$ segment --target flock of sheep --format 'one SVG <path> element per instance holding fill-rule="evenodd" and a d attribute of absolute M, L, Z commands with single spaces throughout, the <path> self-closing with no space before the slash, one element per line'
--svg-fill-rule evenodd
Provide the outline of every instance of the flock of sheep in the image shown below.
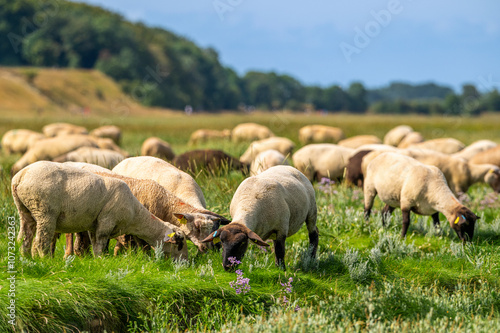
<path fill-rule="evenodd" d="M 21 225 L 18 237 L 24 255 L 53 255 L 59 233 L 66 233 L 66 255 L 86 253 L 91 247 L 97 257 L 107 250 L 109 239 L 116 238 L 115 255 L 127 247 L 154 248 L 173 258 L 188 258 L 186 240 L 192 241 L 201 252 L 222 245 L 223 265 L 227 270 L 232 268 L 231 256 L 241 261 L 250 241 L 260 246 L 269 246 L 266 240 L 273 239 L 276 265 L 285 268 L 285 239 L 299 230 L 305 222 L 308 231 L 311 256 L 315 258 L 318 244 L 317 211 L 313 181 L 327 178 L 344 181 L 364 188 L 364 214 L 368 221 L 376 194 L 386 205 L 382 212 L 383 221 L 398 206 L 403 212 L 402 237 L 406 235 L 410 221 L 410 212 L 422 215 L 431 215 L 438 228 L 440 211 L 461 240 L 472 240 L 476 220 L 480 218 L 461 203 L 456 196 L 478 182 L 488 183 L 497 193 L 500 189 L 500 146 L 489 140 L 478 141 L 468 146 L 450 137 L 425 141 L 422 135 L 408 126 L 398 126 L 387 133 L 383 141 L 371 134 L 347 138 L 341 129 L 322 125 L 308 125 L 299 130 L 299 140 L 304 146 L 293 154 L 295 144 L 287 138 L 275 136 L 267 127 L 252 123 L 240 124 L 232 130 L 219 131 L 200 129 L 191 134 L 190 144 L 194 145 L 211 140 L 231 139 L 235 142 L 252 142 L 239 160 L 219 150 L 195 150 L 176 156 L 167 142 L 155 137 L 144 140 L 140 156 L 132 157 L 120 148 L 121 130 L 115 126 L 105 126 L 89 132 L 83 127 L 62 123 L 46 125 L 41 133 L 21 129 L 8 131 L 2 138 L 2 147 L 5 154 L 18 153 L 24 154 L 12 167 L 12 194 L 21 219 Z M 207 209 L 203 191 L 189 173 L 197 168 L 216 169 L 224 166 L 250 174 L 237 188 L 230 205 L 231 221 Z"/>

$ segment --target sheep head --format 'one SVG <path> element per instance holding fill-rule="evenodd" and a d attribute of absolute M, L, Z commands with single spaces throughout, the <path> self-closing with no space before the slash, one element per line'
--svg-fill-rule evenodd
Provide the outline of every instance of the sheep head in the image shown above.
<path fill-rule="evenodd" d="M 489 170 L 485 176 L 485 182 L 491 186 L 493 190 L 497 193 L 500 193 L 500 168 L 496 167 Z"/>
<path fill-rule="evenodd" d="M 188 250 L 186 242 L 186 238 L 185 234 L 181 231 L 175 231 L 170 234 L 166 234 L 164 240 L 163 247 L 163 251 L 166 257 L 170 256 L 174 259 L 188 259 Z"/>
<path fill-rule="evenodd" d="M 248 240 L 252 241 L 258 245 L 263 246 L 270 246 L 261 239 L 258 235 L 243 224 L 235 223 L 230 223 L 230 224 L 219 229 L 211 233 L 209 236 L 202 240 L 203 243 L 211 242 L 216 243 L 222 242 L 223 252 L 223 266 L 226 271 L 229 271 L 235 269 L 235 265 L 228 259 L 232 257 L 239 261 L 243 258 L 248 246 Z"/>
<path fill-rule="evenodd" d="M 463 207 L 458 208 L 454 214 L 455 218 L 453 221 L 450 221 L 451 228 L 456 232 L 458 237 L 463 241 L 472 241 L 474 230 L 476 220 L 480 218 L 470 210 L 464 206 Z"/>
<path fill-rule="evenodd" d="M 178 220 L 181 225 L 181 229 L 184 229 L 189 238 L 198 248 L 202 252 L 206 251 L 208 248 L 212 248 L 213 244 L 205 244 L 201 241 L 210 235 L 210 233 L 218 229 L 221 224 L 228 224 L 230 221 L 218 215 L 203 213 L 174 213 L 174 215 Z"/>

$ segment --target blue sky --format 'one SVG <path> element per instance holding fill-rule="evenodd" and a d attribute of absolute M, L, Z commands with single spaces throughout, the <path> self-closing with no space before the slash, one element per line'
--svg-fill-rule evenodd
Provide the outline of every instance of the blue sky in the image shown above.
<path fill-rule="evenodd" d="M 360 81 L 370 88 L 382 86 L 396 80 L 414 83 L 433 82 L 448 85 L 457 90 L 465 83 L 474 83 L 482 92 L 500 86 L 500 1 L 490 0 L 467 1 L 463 0 L 313 0 L 309 2 L 296 0 L 184 0 L 180 1 L 164 0 L 85 0 L 84 2 L 101 6 L 120 13 L 132 21 L 140 21 L 152 26 L 159 26 L 186 37 L 203 47 L 211 46 L 219 52 L 221 62 L 242 74 L 249 70 L 270 71 L 292 75 L 306 85 L 317 84 L 323 86 L 339 84 L 345 87 L 352 81 Z"/>

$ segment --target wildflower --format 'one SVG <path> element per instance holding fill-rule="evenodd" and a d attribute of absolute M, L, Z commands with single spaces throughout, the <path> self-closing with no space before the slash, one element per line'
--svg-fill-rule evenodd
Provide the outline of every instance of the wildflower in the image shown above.
<path fill-rule="evenodd" d="M 289 294 L 292 292 L 292 287 L 291 283 L 293 282 L 293 278 L 291 276 L 288 281 L 288 283 L 284 284 L 286 283 L 280 283 L 282 287 L 285 287 L 284 291 Z"/>
<path fill-rule="evenodd" d="M 241 264 L 241 261 L 237 260 L 236 257 L 228 257 L 228 259 L 232 266 L 233 265 L 237 265 Z"/>
<path fill-rule="evenodd" d="M 302 309 L 297 305 L 294 310 L 296 312 L 297 312 Z"/>
<path fill-rule="evenodd" d="M 229 283 L 230 285 L 235 291 L 237 295 L 241 294 L 245 294 L 252 288 L 249 284 L 249 278 L 244 278 L 243 276 L 243 272 L 240 270 L 236 270 L 237 277 L 236 281 L 232 281 Z"/>

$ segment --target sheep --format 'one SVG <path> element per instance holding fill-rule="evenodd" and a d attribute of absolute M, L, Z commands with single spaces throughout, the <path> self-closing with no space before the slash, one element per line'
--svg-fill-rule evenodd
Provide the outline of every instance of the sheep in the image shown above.
<path fill-rule="evenodd" d="M 345 138 L 345 135 L 342 129 L 335 127 L 328 126 L 322 125 L 308 125 L 299 129 L 299 139 L 300 143 L 304 145 L 312 143 L 336 143 Z"/>
<path fill-rule="evenodd" d="M 120 148 L 113 140 L 109 138 L 104 138 L 96 137 L 88 136 L 93 139 L 99 148 L 104 149 L 112 150 L 119 153 L 125 157 L 129 157 L 130 155 L 128 152 Z"/>
<path fill-rule="evenodd" d="M 384 137 L 383 143 L 387 145 L 389 145 L 397 147 L 405 137 L 413 131 L 412 127 L 405 125 L 400 125 L 396 127 L 387 132 L 385 136 Z"/>
<path fill-rule="evenodd" d="M 424 138 L 421 133 L 417 132 L 410 132 L 403 138 L 397 146 L 399 148 L 403 149 L 408 147 L 413 144 L 424 142 Z"/>
<path fill-rule="evenodd" d="M 12 167 L 11 171 L 12 175 L 16 174 L 21 169 L 32 163 L 43 160 L 51 160 L 59 156 L 84 146 L 97 148 L 98 146 L 92 138 L 86 135 L 64 135 L 51 138 L 47 138 L 36 142 Z"/>
<path fill-rule="evenodd" d="M 480 153 L 479 153 L 471 158 L 469 162 L 471 164 L 484 164 L 486 163 L 495 165 L 500 166 L 500 146 L 496 146 L 498 147 L 491 148 Z"/>
<path fill-rule="evenodd" d="M 31 249 L 32 256 L 39 255 L 43 257 L 49 254 L 52 241 L 56 232 L 61 233 L 69 233 L 89 231 L 95 256 L 100 256 L 109 238 L 125 233 L 134 235 L 146 241 L 153 247 L 163 245 L 163 250 L 166 255 L 171 253 L 175 258 L 187 254 L 187 250 L 181 247 L 184 236 L 178 227 L 160 220 L 148 211 L 133 195 L 126 183 L 121 180 L 99 176 L 89 172 L 49 161 L 39 161 L 23 169 L 13 177 L 11 186 L 14 200 L 20 216 L 23 234 L 19 234 L 18 240 L 22 242 L 22 254 L 27 255 Z"/>
<path fill-rule="evenodd" d="M 78 126 L 73 124 L 65 123 L 53 123 L 51 124 L 45 125 L 42 129 L 43 134 L 47 137 L 53 137 L 61 135 L 83 134 L 88 134 L 86 127 Z"/>
<path fill-rule="evenodd" d="M 198 170 L 204 169 L 210 172 L 217 172 L 224 169 L 231 170 L 240 170 L 244 172 L 248 169 L 248 166 L 242 163 L 237 159 L 220 150 L 208 149 L 202 150 L 193 150 L 176 156 L 172 162 L 173 165 L 186 172 L 197 173 Z"/>
<path fill-rule="evenodd" d="M 139 156 L 125 159 L 112 169 L 113 172 L 124 176 L 142 179 L 149 179 L 154 180 L 185 202 L 197 208 L 206 208 L 206 202 L 202 190 L 192 177 L 188 174 L 180 170 L 171 164 L 158 158 L 147 156 Z"/>
<path fill-rule="evenodd" d="M 419 143 L 409 145 L 407 148 L 416 149 L 427 149 L 432 150 L 446 154 L 451 154 L 456 153 L 463 149 L 466 145 L 461 142 L 453 138 L 441 138 L 429 140 Z"/>
<path fill-rule="evenodd" d="M 236 143 L 244 141 L 250 141 L 259 140 L 275 136 L 274 134 L 268 127 L 254 123 L 243 123 L 238 125 L 231 131 L 231 135 L 232 141 Z"/>
<path fill-rule="evenodd" d="M 69 161 L 76 162 L 81 162 L 93 164 L 109 169 L 111 169 L 124 159 L 126 157 L 115 151 L 107 149 L 103 149 L 90 147 L 81 147 L 75 150 L 57 157 L 52 160 L 55 162 L 65 162 Z"/>
<path fill-rule="evenodd" d="M 345 177 L 347 183 L 355 185 L 359 187 L 363 186 L 364 175 L 362 171 L 362 162 L 364 157 L 372 151 L 370 150 L 362 150 L 357 153 L 351 156 L 348 160 L 346 168 Z"/>
<path fill-rule="evenodd" d="M 63 165 L 69 166 L 74 168 L 78 168 L 84 170 L 94 173 L 107 173 L 114 174 L 112 171 L 99 165 L 82 162 L 75 162 L 69 161 L 67 162 L 63 162 Z"/>
<path fill-rule="evenodd" d="M 286 156 L 292 153 L 293 149 L 295 148 L 295 144 L 287 138 L 281 137 L 273 137 L 269 138 L 252 142 L 245 152 L 240 158 L 240 162 L 247 164 L 250 164 L 259 153 L 269 149 L 273 149 L 278 151 Z"/>
<path fill-rule="evenodd" d="M 168 142 L 164 141 L 157 137 L 150 137 L 143 142 L 141 149 L 141 156 L 151 156 L 171 161 L 175 158 L 175 154 L 172 149 Z"/>
<path fill-rule="evenodd" d="M 306 177 L 292 166 L 274 166 L 256 176 L 250 177 L 244 180 L 237 189 L 230 204 L 230 213 L 233 219 L 231 223 L 210 234 L 203 242 L 221 242 L 223 249 L 223 265 L 226 270 L 232 269 L 231 256 L 241 261 L 246 251 L 249 239 L 260 246 L 268 246 L 264 239 L 274 239 L 275 261 L 277 266 L 286 269 L 284 258 L 285 254 L 285 239 L 298 232 L 305 220 L 309 236 L 311 258 L 315 258 L 318 244 L 318 230 L 316 226 L 317 212 L 314 189 Z"/>
<path fill-rule="evenodd" d="M 289 165 L 289 164 L 285 156 L 276 150 L 267 150 L 258 154 L 252 162 L 250 168 L 250 175 L 253 176 L 257 175 L 270 168 L 271 167 L 279 165 Z"/>
<path fill-rule="evenodd" d="M 347 162 L 353 151 L 353 149 L 343 147 L 333 144 L 310 144 L 299 149 L 292 157 L 294 166 L 306 176 L 311 181 L 316 180 L 320 181 L 322 177 L 333 179 L 342 179 Z"/>
<path fill-rule="evenodd" d="M 231 137 L 231 130 L 227 129 L 220 131 L 208 129 L 199 129 L 197 130 L 191 134 L 188 144 L 191 145 L 196 145 L 201 143 L 205 143 L 208 141 L 215 139 L 230 139 Z"/>
<path fill-rule="evenodd" d="M 368 144 L 381 144 L 382 142 L 379 138 L 373 135 L 359 135 L 353 137 L 347 138 L 339 141 L 337 144 L 344 147 L 351 148 L 355 149 L 361 146 Z"/>
<path fill-rule="evenodd" d="M 4 152 L 7 155 L 18 153 L 23 154 L 30 148 L 38 141 L 45 138 L 44 134 L 25 129 L 14 129 L 6 132 L 3 136 L 1 141 L 1 145 Z"/>
<path fill-rule="evenodd" d="M 95 129 L 90 132 L 90 135 L 93 136 L 103 138 L 108 138 L 113 140 L 116 145 L 120 145 L 122 136 L 122 133 L 119 127 L 112 125 L 105 125 L 107 126 L 102 126 Z"/>
<path fill-rule="evenodd" d="M 452 156 L 456 157 L 461 158 L 467 161 L 471 160 L 473 157 L 482 152 L 498 146 L 498 144 L 492 141 L 488 140 L 481 140 L 474 142 L 468 146 L 456 153 L 452 154 Z"/>
<path fill-rule="evenodd" d="M 459 202 L 448 186 L 443 174 L 437 167 L 425 165 L 410 157 L 390 152 L 385 152 L 373 159 L 368 167 L 364 182 L 364 212 L 365 220 L 369 218 L 376 194 L 386 205 L 383 210 L 383 223 L 386 214 L 391 214 L 395 207 L 400 207 L 403 215 L 402 230 L 401 235 L 405 238 L 410 222 L 410 211 L 420 215 L 431 215 L 435 226 L 439 227 L 439 212 L 443 213 L 449 222 L 451 227 L 462 241 L 472 241 L 475 223 L 479 217 Z"/>
<path fill-rule="evenodd" d="M 382 144 L 369 144 L 367 145 L 363 145 L 359 147 L 354 150 L 351 156 L 353 156 L 361 151 L 365 150 L 369 150 L 371 151 L 375 150 L 392 151 L 396 151 L 399 149 L 393 146 Z"/>

